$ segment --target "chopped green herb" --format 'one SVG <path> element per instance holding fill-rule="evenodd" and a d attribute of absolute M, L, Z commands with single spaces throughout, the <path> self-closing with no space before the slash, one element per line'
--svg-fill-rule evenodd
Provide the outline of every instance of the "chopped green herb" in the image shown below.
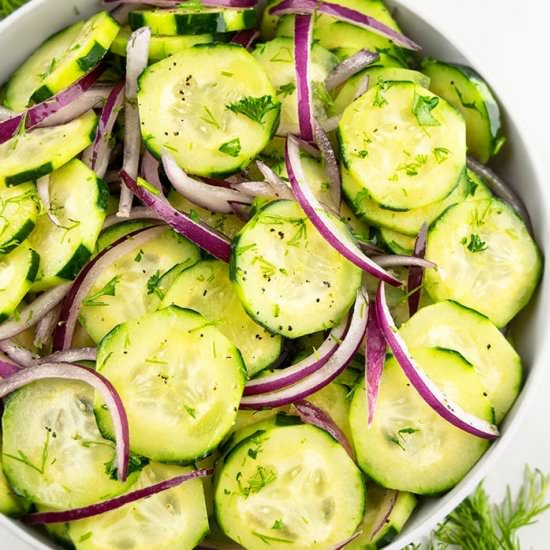
<path fill-rule="evenodd" d="M 151 184 L 145 180 L 141 178 L 138 177 L 136 182 L 139 187 L 141 187 L 145 189 L 152 194 L 156 196 L 160 196 L 160 191 Z"/>
<path fill-rule="evenodd" d="M 244 486 L 241 479 L 243 474 L 240 471 L 235 478 L 238 484 L 240 493 L 246 498 L 251 494 L 255 494 L 259 492 L 268 485 L 275 481 L 277 477 L 275 470 L 270 467 L 265 467 L 260 465 L 257 468 L 255 473 L 250 477 Z"/>
<path fill-rule="evenodd" d="M 120 281 L 121 277 L 118 275 L 116 275 L 101 289 L 87 298 L 83 301 L 83 305 L 88 306 L 105 306 L 109 305 L 105 302 L 97 301 L 97 299 L 103 296 L 116 296 L 116 287 Z"/>
<path fill-rule="evenodd" d="M 218 129 L 221 129 L 221 126 L 212 113 L 209 108 L 205 105 L 203 105 L 203 109 L 205 113 L 204 115 L 199 118 L 204 122 L 213 126 Z"/>
<path fill-rule="evenodd" d="M 275 537 L 270 536 L 256 532 L 257 531 L 252 531 L 252 534 L 257 537 L 261 539 L 264 544 L 270 544 L 270 542 L 279 542 L 292 544 L 296 541 L 292 540 Z"/>
<path fill-rule="evenodd" d="M 196 410 L 193 408 L 186 405 L 184 407 L 187 413 L 194 419 L 196 418 Z"/>
<path fill-rule="evenodd" d="M 376 87 L 376 92 L 375 97 L 373 101 L 373 106 L 378 107 L 382 107 L 388 103 L 388 102 L 384 96 L 384 92 L 386 92 L 394 84 L 389 81 L 381 81 L 383 80 L 377 82 Z"/>
<path fill-rule="evenodd" d="M 238 101 L 226 105 L 226 108 L 232 112 L 241 114 L 260 124 L 263 124 L 263 118 L 271 111 L 280 109 L 280 103 L 276 101 L 274 103 L 272 96 L 266 95 L 258 98 L 249 96 L 245 97 Z"/>
<path fill-rule="evenodd" d="M 159 269 L 147 280 L 147 294 L 149 295 L 154 294 L 158 296 L 162 300 L 164 297 L 164 293 L 160 287 L 160 281 L 162 276 Z"/>
<path fill-rule="evenodd" d="M 140 249 L 137 255 L 135 256 L 134 261 L 140 263 L 142 259 L 144 254 L 144 251 Z"/>
<path fill-rule="evenodd" d="M 476 234 L 471 234 L 469 240 L 465 237 L 461 240 L 461 244 L 465 245 L 468 250 L 473 253 L 480 252 L 486 250 L 488 246 L 485 241 L 484 241 Z"/>
<path fill-rule="evenodd" d="M 241 153 L 241 148 L 240 139 L 237 137 L 221 145 L 218 150 L 221 152 L 226 154 L 232 157 L 236 157 Z"/>
<path fill-rule="evenodd" d="M 279 530 L 283 528 L 284 525 L 282 520 L 280 519 L 276 519 L 278 520 L 275 520 L 271 528 L 271 529 L 275 530 Z"/>
<path fill-rule="evenodd" d="M 296 87 L 295 83 L 291 81 L 291 82 L 288 83 L 280 86 L 276 91 L 276 95 L 279 96 L 286 97 L 290 95 L 295 91 Z"/>
<path fill-rule="evenodd" d="M 450 153 L 450 152 L 447 148 L 441 147 L 437 147 L 433 149 L 433 154 L 437 163 L 441 164 L 446 161 Z"/>
<path fill-rule="evenodd" d="M 442 123 L 432 115 L 432 111 L 439 105 L 439 97 L 435 96 L 432 97 L 416 94 L 414 99 L 412 111 L 418 122 L 421 126 L 438 126 Z"/>

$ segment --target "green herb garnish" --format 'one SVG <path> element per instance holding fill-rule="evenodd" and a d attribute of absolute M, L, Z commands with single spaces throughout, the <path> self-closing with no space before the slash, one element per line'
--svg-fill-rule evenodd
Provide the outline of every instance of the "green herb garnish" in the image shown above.
<path fill-rule="evenodd" d="M 245 97 L 238 101 L 226 105 L 226 108 L 232 112 L 241 114 L 260 124 L 263 124 L 263 118 L 271 111 L 280 109 L 280 103 L 276 101 L 274 103 L 272 96 L 266 95 L 258 98 L 249 96 Z"/>

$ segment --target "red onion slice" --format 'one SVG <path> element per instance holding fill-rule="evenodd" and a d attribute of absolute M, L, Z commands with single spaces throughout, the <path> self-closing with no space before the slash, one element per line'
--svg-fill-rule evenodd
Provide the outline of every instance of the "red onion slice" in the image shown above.
<path fill-rule="evenodd" d="M 310 60 L 313 30 L 313 19 L 312 15 L 298 15 L 295 17 L 294 30 L 294 50 L 298 116 L 300 135 L 306 141 L 312 142 L 314 138 L 314 126 L 311 81 L 311 65 Z"/>
<path fill-rule="evenodd" d="M 324 366 L 295 384 L 284 388 L 280 390 L 242 398 L 240 407 L 244 409 L 257 409 L 277 407 L 293 403 L 310 395 L 326 386 L 340 374 L 351 362 L 363 339 L 366 329 L 368 313 L 368 298 L 363 292 L 359 290 L 354 306 L 347 332 L 337 349 Z"/>
<path fill-rule="evenodd" d="M 112 418 L 116 442 L 117 468 L 117 473 L 119 481 L 125 481 L 128 475 L 129 445 L 129 431 L 126 413 L 120 397 L 111 383 L 107 379 L 97 372 L 79 365 L 67 363 L 49 363 L 22 370 L 0 382 L 0 398 L 4 397 L 18 389 L 32 382 L 48 379 L 61 379 L 81 381 L 90 385 L 100 394 L 108 409 Z"/>
<path fill-rule="evenodd" d="M 213 186 L 190 177 L 180 168 L 174 158 L 170 155 L 165 153 L 161 157 L 162 162 L 166 175 L 177 192 L 193 203 L 213 212 L 226 213 L 233 213 L 231 202 L 247 204 L 251 204 L 252 200 L 250 196 L 234 189 Z"/>
<path fill-rule="evenodd" d="M 328 243 L 350 261 L 370 274 L 395 286 L 401 286 L 401 282 L 384 270 L 362 252 L 349 236 L 343 234 L 334 224 L 307 184 L 301 161 L 298 141 L 292 136 L 288 136 L 286 143 L 286 165 L 292 189 L 296 198 L 306 214 L 313 224 Z"/>
<path fill-rule="evenodd" d="M 379 324 L 388 344 L 406 376 L 423 400 L 440 416 L 456 427 L 475 436 L 486 439 L 496 439 L 499 435 L 499 431 L 496 426 L 465 411 L 457 404 L 450 400 L 441 390 L 424 372 L 412 357 L 404 341 L 399 334 L 388 307 L 386 300 L 384 283 L 382 280 L 378 289 L 375 305 Z"/>
<path fill-rule="evenodd" d="M 102 178 L 107 172 L 109 162 L 110 142 L 111 135 L 113 128 L 124 102 L 125 84 L 121 81 L 113 87 L 107 99 L 99 120 L 95 138 L 87 153 L 89 160 L 88 165 L 93 170 Z"/>
<path fill-rule="evenodd" d="M 66 350 L 70 349 L 81 305 L 83 301 L 89 293 L 99 275 L 116 260 L 128 252 L 159 236 L 164 231 L 166 227 L 153 227 L 138 230 L 120 238 L 110 247 L 103 250 L 90 261 L 81 271 L 73 283 L 63 303 L 59 324 L 54 334 L 53 343 L 54 351 Z"/>
<path fill-rule="evenodd" d="M 325 132 L 332 132 L 332 131 L 336 130 L 343 115 L 339 114 L 329 118 L 327 118 L 319 122 Z"/>
<path fill-rule="evenodd" d="M 60 303 L 68 292 L 72 283 L 65 283 L 45 292 L 19 312 L 17 320 L 13 319 L 8 320 L 0 324 L 0 340 L 4 340 L 11 338 L 33 326 L 38 322 Z"/>
<path fill-rule="evenodd" d="M 319 13 L 333 17 L 337 19 L 366 29 L 374 33 L 385 37 L 393 41 L 397 45 L 409 50 L 421 50 L 420 46 L 410 39 L 377 20 L 354 9 L 329 2 L 318 0 L 285 0 L 269 10 L 272 15 L 279 16 L 289 14 L 308 14 Z"/>
<path fill-rule="evenodd" d="M 276 196 L 280 198 L 289 199 L 293 200 L 294 196 L 290 188 L 270 167 L 260 160 L 256 160 L 256 164 L 258 168 L 264 177 L 266 181 L 273 190 Z"/>
<path fill-rule="evenodd" d="M 49 193 L 50 178 L 49 174 L 38 179 L 36 183 L 37 192 L 42 202 L 47 215 L 50 220 L 54 225 L 58 226 L 62 226 L 62 224 L 51 208 Z"/>
<path fill-rule="evenodd" d="M 33 513 L 23 519 L 28 524 L 40 524 L 63 523 L 79 520 L 91 517 L 114 510 L 141 499 L 146 498 L 175 487 L 189 480 L 206 477 L 213 474 L 213 469 L 199 469 L 157 483 L 125 494 L 112 499 L 88 506 L 65 511 L 43 512 Z"/>
<path fill-rule="evenodd" d="M 361 96 L 368 91 L 370 80 L 368 75 L 367 75 L 360 81 L 355 92 L 353 99 L 354 100 Z"/>
<path fill-rule="evenodd" d="M 340 210 L 341 198 L 341 178 L 337 158 L 331 143 L 325 131 L 316 122 L 315 127 L 315 134 L 314 138 L 315 142 L 319 148 L 330 187 L 330 194 L 332 205 L 338 214 Z"/>
<path fill-rule="evenodd" d="M 408 283 L 408 298 L 409 314 L 411 317 L 418 311 L 421 297 L 421 288 L 424 275 L 424 268 L 420 266 L 412 266 L 409 268 Z M 425 258 L 428 226 L 425 222 L 422 226 L 416 239 L 413 254 L 418 258 Z"/>
<path fill-rule="evenodd" d="M 272 197 L 276 196 L 275 191 L 269 183 L 261 181 L 244 181 L 242 182 L 231 184 L 231 188 L 237 192 L 242 193 L 249 196 L 250 198 L 255 197 Z M 250 202 L 248 204 L 250 207 Z"/>
<path fill-rule="evenodd" d="M 259 31 L 255 29 L 250 29 L 246 30 L 243 30 L 236 33 L 231 40 L 232 43 L 239 44 L 246 49 L 250 48 L 254 42 L 260 35 Z"/>
<path fill-rule="evenodd" d="M 97 349 L 92 347 L 88 347 L 84 348 L 81 348 L 55 352 L 47 356 L 41 358 L 36 361 L 37 365 L 48 363 L 75 363 L 81 361 L 95 361 L 97 356 Z"/>
<path fill-rule="evenodd" d="M 78 98 L 52 115 L 48 117 L 36 126 L 38 128 L 50 127 L 65 124 L 77 118 L 102 103 L 106 101 L 111 90 L 111 87 L 96 86 L 84 92 L 79 98 Z"/>
<path fill-rule="evenodd" d="M 163 187 L 160 178 L 159 172 L 160 164 L 158 160 L 146 149 L 144 152 L 142 159 L 141 167 L 143 178 L 154 186 L 159 192 L 164 193 Z"/>
<path fill-rule="evenodd" d="M 379 54 L 366 49 L 362 49 L 343 61 L 331 70 L 325 80 L 325 85 L 328 91 L 333 90 L 342 84 L 357 73 L 380 58 Z"/>
<path fill-rule="evenodd" d="M 376 263 L 382 267 L 386 268 L 397 267 L 407 267 L 423 269 L 436 269 L 436 264 L 421 257 L 401 255 L 381 255 L 373 258 Z"/>
<path fill-rule="evenodd" d="M 33 341 L 33 346 L 40 349 L 47 345 L 51 341 L 58 322 L 61 311 L 61 305 L 59 304 L 46 314 L 46 315 L 40 319 L 36 325 L 35 333 Z M 71 283 L 67 284 L 70 288 Z"/>
<path fill-rule="evenodd" d="M 74 84 L 51 98 L 32 107 L 27 110 L 1 122 L 0 123 L 0 144 L 5 142 L 14 136 L 21 126 L 24 124 L 26 130 L 30 130 L 74 101 L 81 97 L 84 92 L 93 86 L 106 69 L 106 65 L 100 64 L 89 73 Z"/>
<path fill-rule="evenodd" d="M 4 121 L 13 117 L 18 114 L 16 112 L 12 110 L 0 105 L 0 122 Z"/>
<path fill-rule="evenodd" d="M 532 233 L 532 226 L 529 214 L 522 200 L 513 189 L 492 170 L 469 155 L 467 158 L 467 167 L 476 174 L 481 177 L 494 194 L 509 204 L 524 221 L 530 233 Z"/>
<path fill-rule="evenodd" d="M 124 106 L 125 120 L 124 145 L 123 169 L 133 180 L 137 177 L 140 159 L 141 143 L 141 135 L 137 100 L 138 78 L 147 66 L 148 62 L 151 31 L 150 27 L 142 27 L 132 33 L 128 41 L 127 49 L 125 93 L 126 97 Z M 121 187 L 118 215 L 124 218 L 129 216 L 132 206 L 132 193 L 128 187 Z"/>
<path fill-rule="evenodd" d="M 387 525 L 389 518 L 397 502 L 398 496 L 398 492 L 391 490 L 387 490 L 390 494 L 390 499 L 384 499 L 384 503 L 388 506 L 381 516 L 378 524 L 373 527 L 371 534 L 371 539 L 375 538 L 376 536 L 385 525 Z"/>
<path fill-rule="evenodd" d="M 11 360 L 23 367 L 32 367 L 39 358 L 40 357 L 36 354 L 9 339 L 7 339 L 0 342 L 0 350 Z"/>
<path fill-rule="evenodd" d="M 386 342 L 383 334 L 380 329 L 375 308 L 370 307 L 366 335 L 365 372 L 365 387 L 367 395 L 368 411 L 368 425 L 370 426 L 374 419 L 376 406 L 385 359 L 386 349 Z"/>
<path fill-rule="evenodd" d="M 142 4 L 165 8 L 176 8 L 180 6 L 185 7 L 186 4 L 185 0 L 107 0 L 103 0 L 108 4 L 113 3 L 122 4 Z M 255 7 L 257 4 L 257 0 L 201 0 L 202 5 L 211 7 L 230 8 L 244 8 Z"/>
<path fill-rule="evenodd" d="M 4 379 L 8 378 L 17 373 L 21 371 L 21 367 L 4 361 L 0 360 L 0 378 Z"/>
<path fill-rule="evenodd" d="M 346 332 L 347 328 L 348 320 L 346 319 L 332 329 L 328 336 L 318 349 L 314 351 L 311 355 L 290 366 L 280 370 L 270 375 L 253 379 L 246 384 L 244 390 L 244 395 L 254 395 L 274 391 L 295 384 L 318 370 L 325 365 L 336 351 Z"/>
<path fill-rule="evenodd" d="M 305 423 L 313 425 L 322 429 L 331 435 L 337 442 L 341 444 L 350 457 L 354 460 L 354 453 L 350 443 L 345 435 L 327 412 L 307 400 L 303 399 L 293 403 L 302 421 Z"/>
<path fill-rule="evenodd" d="M 345 540 L 337 544 L 329 550 L 343 550 L 345 547 L 362 534 L 361 531 L 358 531 Z"/>
<path fill-rule="evenodd" d="M 114 225 L 125 222 L 130 220 L 149 219 L 157 220 L 158 222 L 162 222 L 162 220 L 156 212 L 147 207 L 139 206 L 137 207 L 133 207 L 131 212 L 128 218 L 121 219 L 121 218 L 115 215 L 108 216 L 105 221 L 103 226 L 103 230 Z"/>
<path fill-rule="evenodd" d="M 146 182 L 143 181 L 139 184 L 124 171 L 120 173 L 123 183 L 147 206 L 153 209 L 159 216 L 163 220 L 184 236 L 212 255 L 224 261 L 228 262 L 231 254 L 231 244 L 227 237 L 219 233 L 205 224 L 194 220 L 189 216 L 180 212 L 164 201 L 162 197 L 154 194 L 152 190 L 158 192 Z"/>

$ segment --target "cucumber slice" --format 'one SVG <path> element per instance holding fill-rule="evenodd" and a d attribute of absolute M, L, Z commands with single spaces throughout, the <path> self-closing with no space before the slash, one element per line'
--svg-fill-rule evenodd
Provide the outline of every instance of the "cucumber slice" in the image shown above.
<path fill-rule="evenodd" d="M 39 86 L 55 60 L 60 59 L 72 45 L 79 34 L 84 24 L 80 21 L 56 33 L 42 44 L 14 73 L 6 85 L 3 105 L 17 112 L 23 111 L 29 104 L 31 96 Z"/>
<path fill-rule="evenodd" d="M 451 301 L 445 301 L 421 309 L 406 323 L 401 328 L 401 334 L 410 347 L 440 347 L 457 351 L 472 364 L 495 410 L 495 420 L 500 423 L 519 394 L 523 378 L 521 358 L 494 324 L 478 312 Z"/>
<path fill-rule="evenodd" d="M 41 256 L 40 270 L 33 290 L 43 290 L 74 278 L 91 256 L 96 245 L 96 241 L 105 219 L 108 193 L 107 185 L 80 160 L 75 159 L 51 174 L 49 183 L 50 209 L 59 219 L 59 225 L 54 224 L 44 212 L 37 221 L 36 227 L 28 240 Z"/>
<path fill-rule="evenodd" d="M 452 299 L 485 315 L 499 327 L 505 326 L 529 301 L 540 279 L 542 267 L 541 254 L 522 221 L 509 205 L 495 198 L 476 201 L 468 201 L 450 208 L 436 221 L 430 229 L 427 242 L 426 257 L 438 265 L 438 270 L 427 270 L 425 277 L 425 289 L 435 301 Z"/>
<path fill-rule="evenodd" d="M 236 236 L 245 224 L 240 218 L 233 214 L 226 214 L 209 211 L 192 203 L 173 189 L 168 195 L 168 200 L 174 207 L 180 211 L 190 215 L 195 219 L 200 220 L 204 222 L 216 230 L 227 236 L 231 239 Z"/>
<path fill-rule="evenodd" d="M 221 34 L 196 34 L 192 35 L 170 36 L 151 36 L 149 47 L 149 59 L 152 61 L 157 61 L 170 56 L 196 44 L 209 43 L 216 41 L 224 41 L 225 36 Z M 127 44 L 132 31 L 128 26 L 123 26 L 120 30 L 111 46 L 111 52 L 117 55 L 126 57 Z"/>
<path fill-rule="evenodd" d="M 27 241 L 26 241 L 8 254 L 0 257 L 0 322 L 6 319 L 14 312 L 29 290 L 36 277 L 40 261 L 40 256 L 32 249 Z"/>
<path fill-rule="evenodd" d="M 448 207 L 461 202 L 466 199 L 475 200 L 490 198 L 491 193 L 482 181 L 470 171 L 466 170 L 457 187 L 446 197 L 441 201 L 425 207 L 401 212 L 385 209 L 369 198 L 368 194 L 343 166 L 341 171 L 344 194 L 357 214 L 371 223 L 409 236 L 416 237 L 423 223 L 431 223 L 439 217 Z"/>
<path fill-rule="evenodd" d="M 488 441 L 469 434 L 453 426 L 433 411 L 410 384 L 395 359 L 391 356 L 385 363 L 375 417 L 371 426 L 367 428 L 365 422 L 367 407 L 364 379 L 356 389 L 351 404 L 350 421 L 358 462 L 364 472 L 383 487 L 420 494 L 435 494 L 449 489 L 458 483 L 488 448 Z M 493 410 L 473 367 L 456 352 L 433 348 L 411 349 L 412 354 L 429 377 L 466 411 L 488 421 L 493 422 Z"/>
<path fill-rule="evenodd" d="M 63 125 L 46 128 L 39 128 L 27 133 L 18 134 L 0 145 L 0 187 L 11 186 L 35 180 L 56 170 L 74 158 L 90 144 L 95 136 L 97 118 L 93 111 L 89 112 Z"/>
<path fill-rule="evenodd" d="M 334 116 L 341 114 L 353 102 L 359 86 L 368 76 L 368 89 L 375 87 L 381 82 L 388 81 L 407 81 L 414 82 L 425 88 L 429 88 L 430 84 L 430 80 L 427 76 L 420 72 L 401 67 L 387 66 L 379 61 L 375 64 L 357 73 L 340 86 L 335 94 L 331 111 L 331 115 Z"/>
<path fill-rule="evenodd" d="M 291 338 L 313 333 L 335 326 L 346 315 L 354 300 L 361 281 L 362 271 L 344 258 L 323 238 L 294 201 L 281 200 L 272 202 L 263 208 L 248 222 L 234 242 L 234 250 L 231 260 L 231 277 L 235 284 L 241 301 L 251 317 L 272 332 Z M 344 224 L 335 219 L 343 231 L 347 231 Z"/>
<path fill-rule="evenodd" d="M 170 550 L 178 548 L 182 550 L 194 548 L 209 531 L 202 481 L 194 478 L 176 487 L 109 512 L 87 519 L 71 522 L 69 526 L 69 535 L 77 550 L 118 550 L 122 548 L 130 548 L 134 550 Z M 150 463 L 141 471 L 138 479 L 132 490 L 140 489 L 187 472 L 191 469 L 178 466 Z"/>
<path fill-rule="evenodd" d="M 267 0 L 265 8 L 262 13 L 261 17 L 260 26 L 260 33 L 261 39 L 266 41 L 274 39 L 276 35 L 277 27 L 279 21 L 279 17 L 275 16 L 270 13 L 270 9 L 279 4 L 281 0 Z"/>
<path fill-rule="evenodd" d="M 310 425 L 295 425 L 269 429 L 255 434 L 241 442 L 227 457 L 216 479 L 215 496 L 216 518 L 224 533 L 245 548 L 251 550 L 271 549 L 324 550 L 351 536 L 363 517 L 365 499 L 364 484 L 360 471 L 341 446 L 324 431 Z"/>
<path fill-rule="evenodd" d="M 158 234 L 146 243 L 122 256 L 112 263 L 98 278 L 83 303 L 80 313 L 80 321 L 92 339 L 97 343 L 118 324 L 128 321 L 138 319 L 147 313 L 155 310 L 164 296 L 160 284 L 162 276 L 177 264 L 192 265 L 200 260 L 200 252 L 197 247 L 169 228 L 158 227 Z"/>
<path fill-rule="evenodd" d="M 367 510 L 363 522 L 359 528 L 362 533 L 346 546 L 346 550 L 372 550 L 385 547 L 397 536 L 412 513 L 417 503 L 417 499 L 413 494 L 385 489 L 371 482 L 367 482 Z"/>
<path fill-rule="evenodd" d="M 380 205 L 392 210 L 408 210 L 425 206 L 442 200 L 456 187 L 464 170 L 466 159 L 465 124 L 460 114 L 446 102 L 421 86 L 410 82 L 382 82 L 352 103 L 344 112 L 338 128 L 338 134 L 345 166 L 370 197 Z"/>
<path fill-rule="evenodd" d="M 257 324 L 247 315 L 229 278 L 229 270 L 226 263 L 215 260 L 209 260 L 200 262 L 182 272 L 169 289 L 161 305 L 163 307 L 173 304 L 196 311 L 215 324 L 219 331 L 237 346 L 243 357 L 249 376 L 252 376 L 275 362 L 281 354 L 283 340 L 280 336 L 272 334 Z"/>
<path fill-rule="evenodd" d="M 0 189 L 0 254 L 5 254 L 11 251 L 22 243 L 28 236 L 34 228 L 39 213 L 41 209 L 41 204 L 37 194 L 35 186 L 31 183 L 27 183 L 11 188 Z"/>
<path fill-rule="evenodd" d="M 31 100 L 36 103 L 43 101 L 71 85 L 97 65 L 107 53 L 120 28 L 118 24 L 108 12 L 103 11 L 96 14 L 81 26 L 78 33 L 65 51 L 58 57 L 49 57 L 49 65 L 40 80 L 40 84 L 32 93 Z"/>
<path fill-rule="evenodd" d="M 469 152 L 484 164 L 493 156 L 498 153 L 505 141 L 502 132 L 500 113 L 497 101 L 486 83 L 479 74 L 469 67 L 461 65 L 443 62 L 433 59 L 425 59 L 422 64 L 422 70 L 432 79 L 430 88 L 433 92 L 442 97 L 461 112 L 466 122 L 467 143 Z"/>
<path fill-rule="evenodd" d="M 205 44 L 192 47 L 152 65 L 140 76 L 138 96 L 142 135 L 149 150 L 158 157 L 164 149 L 168 150 L 186 171 L 202 176 L 227 174 L 245 167 L 267 144 L 278 124 L 280 105 L 275 99 L 275 91 L 261 66 L 250 53 L 240 46 L 233 44 Z M 163 104 L 163 109 L 159 111 L 158 104 Z"/>
<path fill-rule="evenodd" d="M 148 25 L 154 35 L 165 35 L 169 36 L 180 35 L 198 35 L 208 33 L 223 33 L 255 28 L 257 23 L 257 12 L 255 8 L 235 9 L 227 9 L 203 7 L 187 7 L 183 5 L 175 9 L 168 9 L 150 10 L 130 12 L 128 18 L 129 25 L 134 30 Z"/>
<path fill-rule="evenodd" d="M 98 349 L 97 369 L 115 386 L 125 404 L 130 427 L 130 446 L 133 452 L 155 460 L 170 462 L 192 461 L 212 451 L 229 431 L 234 422 L 244 387 L 245 369 L 239 351 L 213 325 L 196 312 L 171 306 L 136 320 L 121 324 L 102 340 Z M 98 397 L 94 408 L 103 433 L 112 434 L 111 420 Z"/>
<path fill-rule="evenodd" d="M 120 238 L 139 229 L 149 227 L 156 224 L 154 220 L 144 219 L 142 220 L 134 220 L 115 224 L 102 231 L 97 240 L 96 251 L 98 252 L 110 246 Z"/>
<path fill-rule="evenodd" d="M 79 382 L 60 380 L 45 380 L 28 385 L 10 396 L 7 402 L 2 419 L 3 431 L 3 462 L 5 474 L 17 493 L 26 496 L 35 503 L 58 509 L 68 509 L 91 504 L 120 494 L 135 482 L 136 474 L 131 474 L 126 483 L 121 483 L 110 475 L 111 467 L 115 461 L 115 449 L 113 443 L 103 438 L 98 430 L 92 406 L 94 391 L 87 385 Z"/>
<path fill-rule="evenodd" d="M 2 465 L 2 461 L 0 461 L 0 513 L 12 517 L 17 517 L 22 515 L 29 511 L 30 505 L 29 501 L 17 495 L 11 486 L 4 473 Z M 1 455 L 1 446 L 0 448 L 0 457 Z"/>
<path fill-rule="evenodd" d="M 396 254 L 405 255 L 412 255 L 414 248 L 416 239 L 414 237 L 407 235 L 388 229 L 382 227 L 380 230 L 380 235 L 385 244 L 390 250 Z"/>
<path fill-rule="evenodd" d="M 297 97 L 294 54 L 294 41 L 289 38 L 277 38 L 264 44 L 260 44 L 254 49 L 253 54 L 269 76 L 271 82 L 276 90 L 277 98 L 281 103 L 281 119 L 277 131 L 277 135 L 299 134 L 298 109 L 298 101 Z M 313 110 L 316 118 L 324 118 L 326 104 L 324 82 L 330 71 L 338 63 L 338 59 L 328 50 L 314 43 L 311 50 L 311 59 L 309 73 L 313 91 Z"/>
<path fill-rule="evenodd" d="M 313 31 L 313 38 L 326 48 L 330 50 L 346 50 L 346 57 L 349 57 L 361 49 L 365 49 L 389 54 L 399 60 L 401 64 L 407 65 L 407 60 L 401 49 L 395 46 L 391 41 L 384 37 L 357 26 L 336 20 L 329 16 L 321 14 L 316 16 Z M 336 0 L 336 4 L 354 9 L 364 14 L 375 18 L 396 31 L 401 32 L 396 22 L 382 0 Z M 277 29 L 277 36 L 294 37 L 294 16 L 282 16 Z"/>

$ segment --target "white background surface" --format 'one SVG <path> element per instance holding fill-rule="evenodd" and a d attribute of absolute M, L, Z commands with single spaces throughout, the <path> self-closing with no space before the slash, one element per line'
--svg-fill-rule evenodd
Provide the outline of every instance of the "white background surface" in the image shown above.
<path fill-rule="evenodd" d="M 541 0 L 405 0 L 411 8 L 421 2 L 423 11 L 429 9 L 436 27 L 450 33 L 457 42 L 469 41 L 471 50 L 476 51 L 479 61 L 491 71 L 490 77 L 496 88 L 531 136 L 537 154 L 542 161 L 548 186 L 550 183 L 550 64 L 548 60 L 550 52 L 549 34 L 550 2 Z M 495 498 L 501 498 L 506 484 L 517 487 L 521 479 L 524 465 L 529 464 L 550 474 L 550 364 L 532 403 L 528 416 L 513 442 L 487 478 L 486 484 Z M 550 511 L 536 524 L 521 533 L 522 549 L 550 550 Z M 0 529 L 0 550 L 29 550 L 28 546 L 20 542 L 12 534 Z"/>

